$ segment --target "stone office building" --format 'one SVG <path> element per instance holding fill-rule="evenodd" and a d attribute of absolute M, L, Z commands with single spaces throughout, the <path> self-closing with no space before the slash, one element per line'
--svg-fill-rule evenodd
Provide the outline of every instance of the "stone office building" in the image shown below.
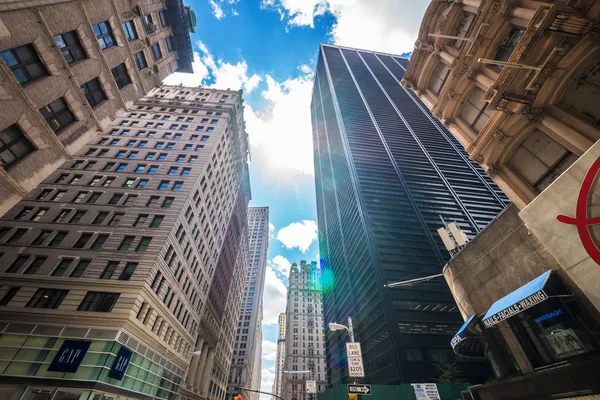
<path fill-rule="evenodd" d="M 227 399 L 232 399 L 240 393 L 238 388 L 243 387 L 259 391 L 261 378 L 262 326 L 263 295 L 267 260 L 269 220 L 269 207 L 249 207 L 248 212 L 248 236 L 250 259 L 245 268 L 245 284 L 242 301 L 239 308 L 239 318 L 236 331 L 235 346 L 233 353 L 231 368 L 229 372 Z M 258 399 L 259 393 L 244 392 L 245 397 L 254 400 Z"/>
<path fill-rule="evenodd" d="M 280 313 L 278 319 L 278 336 L 276 352 L 275 376 L 272 391 L 272 393 L 278 396 L 282 397 L 283 372 L 285 368 L 285 347 L 286 325 L 286 313 Z M 272 397 L 272 400 L 277 399 L 274 397 Z"/>
<path fill-rule="evenodd" d="M 294 262 L 290 270 L 285 323 L 286 321 L 285 338 L 285 359 L 281 373 L 281 396 L 287 400 L 306 400 L 314 396 L 306 393 L 306 380 L 315 380 L 318 392 L 325 391 L 327 383 L 325 352 L 325 342 L 323 324 L 323 304 L 321 282 L 321 271 L 315 262 L 308 263 L 302 260 L 299 266 Z M 304 371 L 296 374 L 292 371 Z"/>
<path fill-rule="evenodd" d="M 150 91 L 73 155 L 74 159 L 63 164 L 0 219 L 0 398 L 7 399 L 84 399 L 223 399 L 235 338 L 235 332 L 248 256 L 247 229 L 247 207 L 249 199 L 248 146 L 243 120 L 241 92 L 164 86 Z M 85 344 L 88 350 L 78 347 L 80 364 L 67 370 L 50 366 L 59 359 L 58 349 L 70 349 Z M 116 354 L 130 354 L 129 363 L 120 377 L 114 374 Z"/>
<path fill-rule="evenodd" d="M 472 399 L 501 399 L 600 398 L 600 257 L 597 214 L 599 190 L 596 177 L 600 168 L 600 99 L 599 80 L 600 45 L 597 21 L 600 14 L 600 2 L 591 0 L 519 1 L 464 0 L 453 2 L 433 0 L 425 14 L 415 49 L 403 81 L 462 144 L 472 159 L 478 162 L 514 203 L 447 263 L 444 275 L 466 322 L 458 331 L 451 344 L 457 354 L 468 357 L 487 358 L 496 376 L 494 381 L 468 389 L 462 396 Z"/>
<path fill-rule="evenodd" d="M 74 154 L 96 134 L 104 131 L 114 118 L 123 115 L 133 102 L 158 85 L 168 75 L 175 71 L 192 72 L 191 62 L 193 58 L 190 34 L 195 24 L 195 14 L 179 0 L 139 0 L 125 1 L 103 0 L 17 0 L 0 2 L 0 110 L 0 188 L 0 216 L 6 212 L 64 162 L 72 159 Z"/>

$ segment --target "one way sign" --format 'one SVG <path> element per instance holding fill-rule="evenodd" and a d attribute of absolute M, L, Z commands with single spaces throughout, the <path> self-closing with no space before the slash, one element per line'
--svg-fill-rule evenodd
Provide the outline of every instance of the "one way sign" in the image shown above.
<path fill-rule="evenodd" d="M 362 384 L 349 384 L 348 387 L 348 393 L 351 394 L 370 395 L 372 394 L 370 385 Z"/>

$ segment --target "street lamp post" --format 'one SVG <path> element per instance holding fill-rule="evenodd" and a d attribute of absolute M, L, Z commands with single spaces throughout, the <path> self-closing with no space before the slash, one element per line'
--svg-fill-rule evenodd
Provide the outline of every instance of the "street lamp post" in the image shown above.
<path fill-rule="evenodd" d="M 328 324 L 328 326 L 331 331 L 346 330 L 348 331 L 350 337 L 350 341 L 352 342 L 356 341 L 354 339 L 354 335 L 353 330 L 352 321 L 351 317 L 348 317 L 348 326 L 347 326 L 333 322 Z"/>

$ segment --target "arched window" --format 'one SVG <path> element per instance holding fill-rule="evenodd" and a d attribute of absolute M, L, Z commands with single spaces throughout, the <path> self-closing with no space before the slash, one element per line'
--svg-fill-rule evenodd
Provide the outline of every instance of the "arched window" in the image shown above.
<path fill-rule="evenodd" d="M 482 98 L 486 92 L 477 87 L 470 93 L 463 107 L 461 115 L 462 119 L 468 124 L 469 124 L 478 134 L 490 118 L 492 116 L 493 110 L 486 110 L 487 102 L 483 101 Z"/>
<path fill-rule="evenodd" d="M 475 19 L 476 15 L 469 12 L 463 11 L 461 17 L 453 34 L 453 36 L 462 37 L 467 37 Z M 465 42 L 461 40 L 449 40 L 448 45 L 458 50 L 462 48 Z"/>
<path fill-rule="evenodd" d="M 448 77 L 450 72 L 450 68 L 441 62 L 436 68 L 431 79 L 430 88 L 435 94 L 437 96 L 441 91 Z"/>
<path fill-rule="evenodd" d="M 510 160 L 510 166 L 530 184 L 540 192 L 546 188 L 572 164 L 578 157 L 540 130 L 535 130 L 518 148 Z"/>
<path fill-rule="evenodd" d="M 512 27 L 508 34 L 504 38 L 500 44 L 493 58 L 494 60 L 501 61 L 508 61 L 510 57 L 520 41 L 526 29 L 519 27 Z M 501 71 L 502 66 L 496 65 L 491 65 L 491 67 Z"/>
<path fill-rule="evenodd" d="M 593 124 L 600 125 L 600 63 L 597 63 L 580 76 L 572 87 L 568 91 L 562 103 L 568 108 Z"/>

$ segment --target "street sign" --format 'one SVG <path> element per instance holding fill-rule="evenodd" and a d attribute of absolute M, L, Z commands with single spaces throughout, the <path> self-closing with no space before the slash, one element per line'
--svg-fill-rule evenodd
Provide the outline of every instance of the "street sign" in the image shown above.
<path fill-rule="evenodd" d="M 360 343 L 356 342 L 348 342 L 346 344 L 348 361 L 349 375 L 351 377 L 364 377 L 364 370 L 362 358 L 362 354 L 361 347 Z"/>
<path fill-rule="evenodd" d="M 350 394 L 371 395 L 372 395 L 371 388 L 371 386 L 366 384 L 349 384 L 348 387 L 348 393 Z"/>
<path fill-rule="evenodd" d="M 317 389 L 316 382 L 315 380 L 307 380 L 306 383 L 306 393 L 317 393 Z"/>
<path fill-rule="evenodd" d="M 347 356 L 350 357 L 362 357 L 362 355 L 360 343 L 356 342 L 347 342 L 346 344 L 347 352 Z"/>
<path fill-rule="evenodd" d="M 415 394 L 417 400 L 441 400 L 439 393 L 436 383 L 422 383 L 420 384 L 412 384 Z"/>

